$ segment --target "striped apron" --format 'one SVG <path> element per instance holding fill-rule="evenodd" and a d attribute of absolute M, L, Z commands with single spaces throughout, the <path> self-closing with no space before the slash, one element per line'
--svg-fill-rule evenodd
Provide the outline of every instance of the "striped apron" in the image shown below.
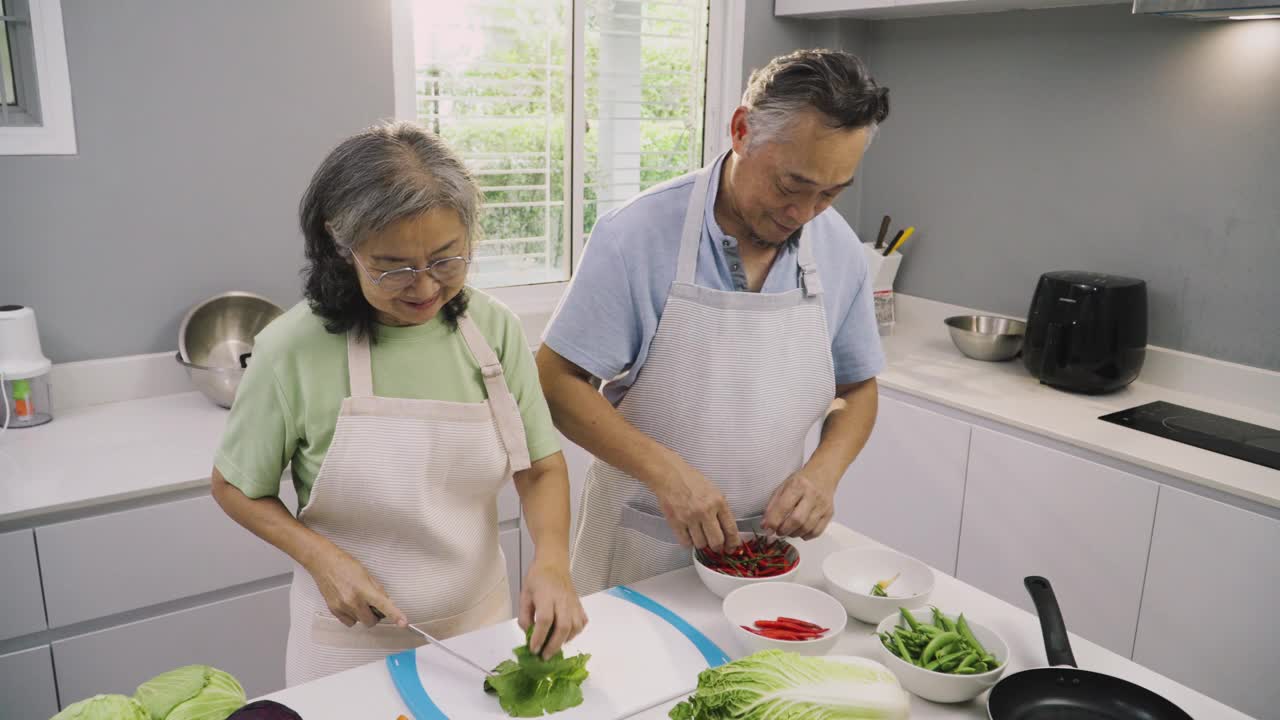
<path fill-rule="evenodd" d="M 530 467 L 525 434 L 516 401 L 507 387 L 498 358 L 470 318 L 464 315 L 458 323 L 467 346 L 479 365 L 488 398 L 479 404 L 378 397 L 373 394 L 370 347 L 350 333 L 347 341 L 351 396 L 343 400 L 332 443 L 299 520 L 359 561 L 412 623 L 441 639 L 510 618 L 512 611 L 504 556 L 499 545 L 496 500 L 500 488 L 517 472 Z M 389 654 L 421 645 L 418 634 L 385 621 L 374 627 L 346 627 L 332 615 L 309 572 L 296 565 L 290 594 L 291 614 L 286 667 L 288 687 L 381 659 Z"/>
<path fill-rule="evenodd" d="M 788 292 L 767 294 L 716 290 L 695 285 L 694 279 L 713 165 L 698 172 L 683 225 L 677 271 L 645 363 L 617 408 L 626 420 L 643 433 L 673 450 L 722 490 L 740 527 L 762 514 L 775 489 L 804 464 L 804 437 L 828 409 L 835 395 L 834 369 L 820 280 L 810 241 L 801 235 L 797 256 L 800 287 Z M 691 552 L 678 543 L 662 515 L 656 497 L 644 484 L 597 458 L 589 468 L 582 494 L 572 554 L 572 575 L 577 591 L 584 595 L 619 584 L 626 584 L 692 564 Z"/>

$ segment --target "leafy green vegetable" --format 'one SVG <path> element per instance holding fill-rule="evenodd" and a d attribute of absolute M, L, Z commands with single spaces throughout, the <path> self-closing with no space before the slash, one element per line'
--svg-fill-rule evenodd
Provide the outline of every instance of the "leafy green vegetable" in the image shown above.
<path fill-rule="evenodd" d="M 245 692 L 236 679 L 227 673 L 207 665 L 191 665 L 178 668 L 157 676 L 139 686 L 134 697 L 147 711 L 151 720 L 224 720 L 244 704 L 246 700 Z"/>
<path fill-rule="evenodd" d="M 568 658 L 560 650 L 549 660 L 543 660 L 527 648 L 531 628 L 526 633 L 526 644 L 513 649 L 516 660 L 505 660 L 493 669 L 498 676 L 486 678 L 483 689 L 488 693 L 496 693 L 502 709 L 512 717 L 538 717 L 577 706 L 583 702 L 582 683 L 588 676 L 585 665 L 591 655 L 581 654 Z"/>
<path fill-rule="evenodd" d="M 53 717 L 52 720 L 150 720 L 146 709 L 134 699 L 123 695 L 111 694 L 109 695 L 98 695 L 72 704 Z"/>
<path fill-rule="evenodd" d="M 778 650 L 767 650 L 701 673 L 697 689 L 692 696 L 672 709 L 669 716 L 672 720 L 901 720 L 908 717 L 909 703 L 895 676 L 880 664 L 863 658 L 831 659 L 803 656 Z"/>

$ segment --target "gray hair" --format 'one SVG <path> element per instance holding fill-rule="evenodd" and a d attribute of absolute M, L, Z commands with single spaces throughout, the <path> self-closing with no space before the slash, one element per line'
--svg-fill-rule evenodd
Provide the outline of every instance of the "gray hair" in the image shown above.
<path fill-rule="evenodd" d="M 389 122 L 372 126 L 342 142 L 321 164 L 302 200 L 303 229 L 309 240 L 326 238 L 338 246 L 345 255 L 372 233 L 376 233 L 399 221 L 442 207 L 456 211 L 471 240 L 478 231 L 478 213 L 482 198 L 481 193 L 461 159 L 438 135 L 410 122 Z"/>
<path fill-rule="evenodd" d="M 377 340 L 375 311 L 362 294 L 360 281 L 349 259 L 353 250 L 370 235 L 398 222 L 441 207 L 456 210 L 468 236 L 468 253 L 474 248 L 479 229 L 478 214 L 483 196 L 461 160 L 440 137 L 413 123 L 397 122 L 374 125 L 340 143 L 320 164 L 300 202 L 300 222 L 305 244 L 304 294 L 314 312 L 324 319 L 326 329 L 334 334 L 354 329 L 361 335 Z M 469 298 L 465 287 L 442 308 L 443 320 L 455 330 Z"/>
<path fill-rule="evenodd" d="M 888 88 L 878 85 L 860 59 L 848 52 L 818 49 L 798 51 L 775 58 L 764 67 L 752 72 L 741 102 L 748 110 L 747 121 L 751 132 L 748 137 L 748 147 L 777 139 L 802 111 L 815 110 L 821 113 L 829 127 L 843 129 L 869 128 L 868 144 L 889 113 Z"/>

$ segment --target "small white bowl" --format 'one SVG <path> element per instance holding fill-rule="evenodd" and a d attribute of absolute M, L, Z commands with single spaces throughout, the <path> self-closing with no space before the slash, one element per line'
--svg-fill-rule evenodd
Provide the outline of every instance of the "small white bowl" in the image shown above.
<path fill-rule="evenodd" d="M 1008 661 L 1008 646 L 997 633 L 965 616 L 966 621 L 974 635 L 988 653 L 994 656 L 1000 664 L 997 668 L 981 674 L 959 675 L 928 670 L 914 665 L 900 658 L 885 647 L 877 636 L 875 643 L 880 653 L 881 662 L 895 674 L 904 688 L 921 698 L 940 703 L 959 703 L 971 700 L 996 684 L 1005 671 Z M 885 618 L 877 627 L 877 633 L 892 632 L 893 628 L 907 625 L 899 615 Z M 919 621 L 931 621 L 933 616 L 929 614 L 915 614 Z M 948 618 L 954 621 L 957 617 L 947 614 Z"/>
<path fill-rule="evenodd" d="M 767 582 L 740 587 L 727 595 L 722 604 L 722 611 L 743 646 L 751 653 L 769 649 L 780 649 L 804 655 L 825 655 L 833 648 L 847 624 L 847 616 L 839 602 L 820 590 L 790 582 Z M 742 626 L 752 627 L 757 620 L 773 620 L 779 617 L 788 617 L 815 623 L 830 630 L 822 637 L 814 640 L 794 641 L 771 639 L 744 630 Z"/>
<path fill-rule="evenodd" d="M 873 624 L 897 613 L 899 607 L 915 608 L 927 604 L 934 587 L 934 574 L 931 568 L 918 560 L 885 548 L 871 547 L 849 548 L 832 553 L 825 558 L 822 568 L 828 590 L 845 608 L 849 615 L 860 621 Z M 870 594 L 873 584 L 902 573 L 888 588 L 888 597 L 877 597 Z"/>
<path fill-rule="evenodd" d="M 775 576 L 760 578 L 747 578 L 728 575 L 712 569 L 703 564 L 698 558 L 697 551 L 692 552 L 693 562 L 699 577 L 707 588 L 716 595 L 723 598 L 739 588 L 769 582 L 792 582 L 800 568 L 803 560 L 798 547 L 793 543 L 789 543 L 796 553 L 797 563 L 791 570 Z"/>

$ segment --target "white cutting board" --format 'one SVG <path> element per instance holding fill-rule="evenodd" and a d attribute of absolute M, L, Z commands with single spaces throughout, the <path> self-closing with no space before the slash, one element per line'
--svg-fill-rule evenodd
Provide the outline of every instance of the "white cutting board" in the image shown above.
<path fill-rule="evenodd" d="M 708 667 L 706 660 L 690 640 L 662 618 L 630 602 L 603 592 L 582 599 L 590 622 L 581 635 L 564 648 L 567 656 L 583 652 L 592 654 L 586 666 L 590 676 L 583 683 L 584 704 L 553 715 L 556 720 L 617 720 L 666 699 L 695 689 L 698 674 Z M 502 710 L 495 696 L 482 691 L 483 676 L 437 648 L 426 646 L 417 651 L 418 672 L 424 689 L 441 711 L 451 719 L 482 720 L 506 720 L 509 716 Z M 514 659 L 511 650 L 524 642 L 524 635 L 513 620 L 448 641 L 451 647 L 490 669 L 504 659 Z"/>

